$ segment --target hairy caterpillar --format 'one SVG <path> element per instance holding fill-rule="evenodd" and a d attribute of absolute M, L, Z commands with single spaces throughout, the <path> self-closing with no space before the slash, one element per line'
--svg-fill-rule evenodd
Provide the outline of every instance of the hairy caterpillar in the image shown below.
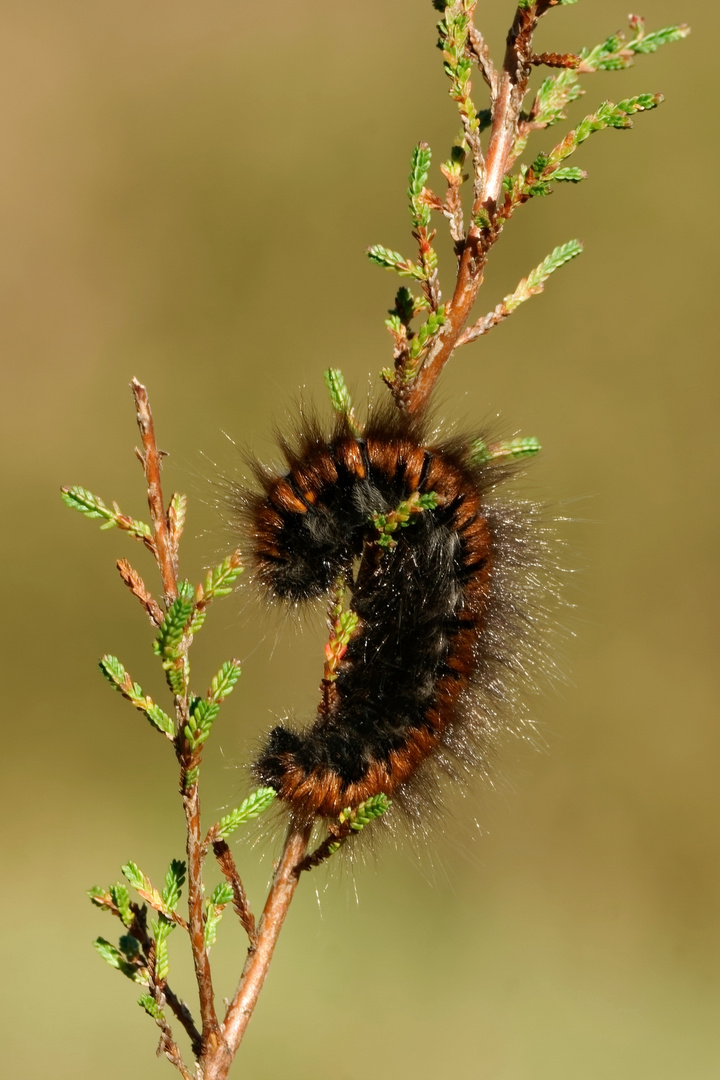
<path fill-rule="evenodd" d="M 244 493 L 241 502 L 257 575 L 262 587 L 278 599 L 298 605 L 333 593 L 340 581 L 348 590 L 352 630 L 330 678 L 323 681 L 323 698 L 314 722 L 303 731 L 277 725 L 270 733 L 253 767 L 257 780 L 274 788 L 297 815 L 333 817 L 381 792 L 410 807 L 419 781 L 437 772 L 486 767 L 499 729 L 517 724 L 517 686 L 538 652 L 527 632 L 542 606 L 542 586 L 534 570 L 545 561 L 536 505 L 497 499 L 492 490 L 518 469 L 510 454 L 478 453 L 478 442 L 456 438 L 436 442 L 429 438 L 426 423 L 393 410 L 372 415 L 362 432 L 343 417 L 328 436 L 316 423 L 307 423 L 295 440 L 280 440 L 288 468 L 280 474 L 255 464 L 260 493 Z M 381 531 L 390 519 L 392 533 Z"/>

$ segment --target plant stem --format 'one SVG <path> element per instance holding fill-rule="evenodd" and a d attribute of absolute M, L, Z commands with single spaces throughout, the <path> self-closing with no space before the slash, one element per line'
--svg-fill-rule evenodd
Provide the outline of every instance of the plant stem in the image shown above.
<path fill-rule="evenodd" d="M 506 52 L 502 70 L 497 77 L 497 89 L 492 101 L 492 125 L 483 174 L 477 187 L 478 193 L 473 205 L 473 218 L 469 226 L 462 251 L 454 293 L 445 311 L 445 322 L 438 334 L 417 376 L 409 386 L 395 385 L 395 395 L 398 406 L 410 413 L 420 412 L 425 407 L 441 372 L 458 344 L 481 285 L 489 251 L 499 234 L 499 227 L 482 230 L 474 219 L 484 209 L 494 221 L 505 175 L 511 156 L 520 113 L 531 69 L 532 37 L 539 17 L 549 5 L 541 0 L 529 9 L 518 8 L 513 24 L 508 34 Z"/>
<path fill-rule="evenodd" d="M 133 377 L 131 385 L 136 407 L 137 420 L 141 435 L 143 451 L 136 451 L 143 466 L 147 482 L 149 507 L 154 533 L 155 555 L 161 575 L 166 601 L 170 602 L 177 597 L 177 570 L 170 541 L 163 499 L 161 481 L 161 456 L 156 445 L 152 415 L 149 403 L 146 387 Z"/>
<path fill-rule="evenodd" d="M 218 1053 L 204 1062 L 203 1080 L 225 1080 L 234 1056 L 243 1038 L 264 982 L 277 940 L 299 880 L 298 867 L 305 855 L 312 827 L 311 823 L 293 821 L 289 829 L 282 854 L 276 868 L 263 912 L 259 922 L 256 946 L 249 949 L 246 963 L 235 995 L 228 1009 L 223 1026 L 226 1054 Z"/>
<path fill-rule="evenodd" d="M 200 1002 L 203 1048 L 216 1048 L 220 1038 L 220 1030 L 214 1004 L 214 994 L 209 959 L 204 939 L 204 929 L 202 865 L 205 852 L 201 830 L 198 788 L 196 782 L 183 796 L 183 805 L 185 813 L 187 832 L 188 877 L 187 882 L 190 939 Z"/>
<path fill-rule="evenodd" d="M 215 1008 L 211 970 L 204 938 L 204 897 L 202 867 L 206 851 L 201 830 L 199 793 L 197 781 L 185 790 L 185 777 L 188 765 L 183 730 L 188 711 L 187 696 L 176 696 L 175 703 L 179 726 L 176 745 L 180 766 L 187 837 L 186 842 L 188 869 L 188 927 L 199 996 L 202 1027 L 202 1056 L 225 1049 Z M 178 596 L 177 583 L 178 568 L 174 548 L 171 541 L 161 483 L 161 455 L 157 447 L 152 416 L 146 387 L 134 378 L 131 383 L 143 448 L 138 454 L 146 476 L 148 501 L 154 534 L 155 557 L 162 579 L 166 603 L 170 603 Z"/>
<path fill-rule="evenodd" d="M 217 840 L 213 842 L 213 850 L 221 870 L 233 890 L 233 906 L 248 937 L 251 947 L 256 944 L 257 932 L 254 917 L 250 908 L 243 884 L 239 876 L 236 865 L 228 844 L 223 840 Z"/>

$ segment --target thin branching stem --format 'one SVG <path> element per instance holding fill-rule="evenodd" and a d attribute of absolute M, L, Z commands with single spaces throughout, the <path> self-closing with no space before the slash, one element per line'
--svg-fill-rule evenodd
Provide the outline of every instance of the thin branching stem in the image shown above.
<path fill-rule="evenodd" d="M 163 499 L 161 479 L 161 456 L 156 445 L 153 420 L 146 387 L 134 378 L 131 385 L 136 407 L 137 422 L 140 430 L 143 450 L 137 452 L 146 476 L 149 508 L 153 527 L 156 559 L 161 574 L 166 601 L 173 601 L 177 596 L 177 567 L 174 560 Z"/>
<path fill-rule="evenodd" d="M 122 579 L 131 591 L 141 602 L 154 626 L 158 627 L 162 624 L 164 616 L 162 610 L 147 589 L 143 580 L 139 574 L 125 558 L 117 559 L 116 565 Z"/>
<path fill-rule="evenodd" d="M 203 861 L 206 850 L 201 829 L 199 792 L 196 781 L 186 788 L 183 775 L 183 805 L 187 829 L 186 846 L 188 865 L 188 890 L 189 932 L 200 1003 L 203 1054 L 214 1051 L 221 1039 L 219 1024 L 215 1008 L 213 987 L 209 958 L 204 938 L 204 916 Z M 156 559 L 162 579 L 165 596 L 168 602 L 177 597 L 177 565 L 169 532 L 161 481 L 161 456 L 157 447 L 151 411 L 146 387 L 134 379 L 131 384 L 143 449 L 139 456 L 144 468 L 148 491 L 148 501 L 154 534 Z M 185 773 L 182 727 L 187 717 L 188 707 L 186 698 L 176 697 L 175 702 L 181 729 L 178 739 L 181 773 Z"/>
<path fill-rule="evenodd" d="M 210 962 L 204 938 L 204 895 L 202 870 L 205 851 L 200 822 L 200 804 L 197 783 L 182 795 L 187 831 L 188 885 L 189 929 L 195 971 L 199 994 L 203 1044 L 204 1050 L 215 1047 L 219 1039 L 219 1025 L 214 1003 L 214 995 Z"/>
<path fill-rule="evenodd" d="M 492 106 L 492 127 L 479 192 L 473 204 L 473 219 L 484 209 L 492 217 L 496 210 L 515 137 L 521 108 L 531 68 L 532 38 L 540 13 L 540 4 L 528 9 L 518 8 L 513 24 L 508 34 L 506 51 L 502 70 L 494 79 L 496 87 Z M 395 397 L 401 408 L 410 413 L 419 412 L 424 408 L 443 369 L 458 344 L 481 285 L 489 251 L 498 234 L 496 229 L 482 230 L 474 219 L 469 226 L 460 259 L 456 284 L 452 298 L 446 308 L 444 325 L 439 332 L 417 376 L 409 386 L 396 384 Z"/>
<path fill-rule="evenodd" d="M 255 946 L 257 941 L 257 933 L 255 921 L 242 881 L 240 877 L 231 851 L 227 843 L 223 840 L 215 840 L 213 844 L 213 851 L 223 874 L 232 887 L 233 893 L 233 907 L 248 937 L 251 946 Z"/>
<path fill-rule="evenodd" d="M 241 1042 L 261 991 L 279 934 L 281 930 L 299 880 L 298 867 L 305 856 L 312 826 L 306 823 L 293 822 L 289 829 L 282 854 L 276 868 L 265 906 L 259 922 L 256 946 L 250 948 L 237 991 L 228 1009 L 223 1026 L 223 1032 L 231 1060 Z M 206 1064 L 203 1080 L 225 1080 L 229 1066 L 218 1054 L 216 1062 Z"/>

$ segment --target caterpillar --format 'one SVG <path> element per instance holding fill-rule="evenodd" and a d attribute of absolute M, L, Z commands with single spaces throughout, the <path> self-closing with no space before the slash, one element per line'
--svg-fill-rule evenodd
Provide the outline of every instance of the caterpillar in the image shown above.
<path fill-rule="evenodd" d="M 537 505 L 495 498 L 494 489 L 518 469 L 510 454 L 478 453 L 486 442 L 455 437 L 434 442 L 425 422 L 394 411 L 378 411 L 361 430 L 343 416 L 328 435 L 307 419 L 295 439 L 279 439 L 287 466 L 280 473 L 254 463 L 259 492 L 243 494 L 241 502 L 256 575 L 261 587 L 279 601 L 298 606 L 347 588 L 351 631 L 330 677 L 323 681 L 323 697 L 314 721 L 302 731 L 282 724 L 272 728 L 253 766 L 254 775 L 302 818 L 333 817 L 381 792 L 409 807 L 419 784 L 439 770 L 457 775 L 465 769 L 487 769 L 498 731 L 518 720 L 517 687 L 537 654 L 535 628 L 543 591 L 535 570 L 544 562 Z"/>

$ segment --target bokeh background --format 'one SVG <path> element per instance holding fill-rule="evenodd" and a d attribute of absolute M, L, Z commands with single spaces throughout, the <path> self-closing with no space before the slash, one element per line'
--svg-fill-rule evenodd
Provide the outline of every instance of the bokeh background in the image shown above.
<path fill-rule="evenodd" d="M 168 1063 L 153 1060 L 156 1030 L 134 1002 L 136 989 L 100 962 L 89 942 L 116 927 L 83 896 L 89 884 L 114 880 L 130 857 L 158 879 L 184 840 L 168 748 L 96 674 L 96 657 L 113 650 L 147 688 L 161 694 L 143 614 L 115 576 L 114 559 L 127 554 L 151 577 L 143 550 L 63 508 L 59 484 L 81 483 L 140 517 L 145 511 L 128 380 L 135 374 L 148 384 L 167 463 L 166 484 L 191 493 L 185 572 L 194 577 L 230 544 L 216 509 L 213 479 L 238 467 L 234 442 L 270 454 L 272 426 L 302 394 L 323 407 L 322 369 L 341 365 L 360 399 L 391 353 L 382 321 L 397 281 L 365 261 L 364 248 L 374 241 L 410 252 L 404 195 L 410 148 L 423 137 L 442 159 L 457 127 L 437 52 L 431 3 L 213 0 L 3 0 L 0 10 L 0 200 L 5 528 L 2 989 L 6 1075 L 36 1078 L 171 1076 Z M 644 11 L 651 28 L 686 19 L 696 34 L 623 72 L 588 79 L 586 104 L 661 88 L 667 103 L 627 132 L 598 134 L 577 156 L 592 178 L 519 212 L 493 256 L 480 312 L 487 310 L 557 243 L 579 235 L 587 252 L 508 322 L 455 358 L 440 387 L 440 414 L 472 425 L 500 413 L 506 428 L 540 436 L 545 449 L 525 488 L 574 520 L 565 530 L 573 575 L 567 686 L 535 702 L 541 747 L 509 742 L 496 787 L 460 800 L 428 858 L 390 850 L 351 871 L 303 881 L 235 1072 L 256 1080 L 460 1077 L 496 1080 L 710 1080 L 720 1075 L 718 960 L 720 956 L 717 493 L 716 249 L 717 245 L 715 70 L 706 57 L 720 18 L 704 0 L 649 0 Z M 248 789 L 243 767 L 261 731 L 287 709 L 310 716 L 320 672 L 321 615 L 301 634 L 242 595 L 217 607 L 195 648 L 198 677 L 234 653 L 246 672 L 219 725 L 204 773 L 207 823 Z M 589 1 L 546 17 L 537 45 L 556 50 L 594 43 L 625 23 L 624 4 Z M 220 995 L 232 992 L 243 941 L 227 916 L 215 951 Z M 264 893 L 273 853 L 266 846 L 236 852 L 257 907 Z M 512 4 L 482 4 L 479 21 L 498 53 Z M 171 943 L 180 990 L 193 993 L 179 935 Z"/>

